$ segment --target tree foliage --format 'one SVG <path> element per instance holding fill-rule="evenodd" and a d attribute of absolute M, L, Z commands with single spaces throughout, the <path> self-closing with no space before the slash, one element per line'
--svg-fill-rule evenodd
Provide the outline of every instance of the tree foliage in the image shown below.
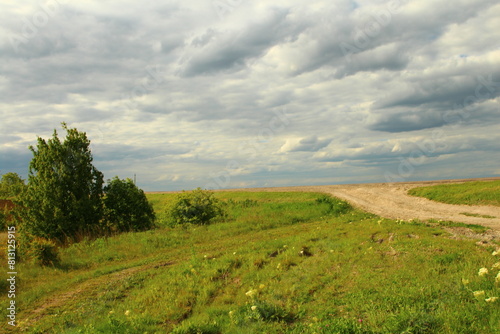
<path fill-rule="evenodd" d="M 155 218 L 155 214 L 151 205 L 148 201 L 143 191 L 136 186 L 131 179 L 122 180 L 115 176 L 104 188 L 104 192 L 105 196 L 103 200 L 105 209 L 105 219 L 108 226 L 109 230 L 118 232 L 131 231 L 139 231 L 151 229 L 154 225 Z"/>
<path fill-rule="evenodd" d="M 213 192 L 212 192 L 198 188 L 190 192 L 183 192 L 178 195 L 170 211 L 171 218 L 174 224 L 184 224 L 189 223 L 199 225 L 203 225 L 211 223 L 215 219 L 224 217 L 225 213 L 223 207 L 223 203 L 219 200 L 215 198 Z"/>
<path fill-rule="evenodd" d="M 10 172 L 3 175 L 0 181 L 0 199 L 14 199 L 18 197 L 23 191 L 26 187 L 24 180 L 16 173 Z"/>
<path fill-rule="evenodd" d="M 90 149 L 90 141 L 84 132 L 80 132 L 74 128 L 70 129 L 64 122 L 62 127 L 67 133 L 64 142 L 60 140 L 55 129 L 51 139 L 45 140 L 39 137 L 37 147 L 29 146 L 34 156 L 29 166 L 28 187 L 22 195 L 22 202 L 25 209 L 23 213 L 23 229 L 34 236 L 62 242 L 73 239 L 80 235 L 87 235 L 96 233 L 99 229 L 103 213 L 102 199 L 103 189 L 103 174 L 92 165 L 93 158 Z"/>

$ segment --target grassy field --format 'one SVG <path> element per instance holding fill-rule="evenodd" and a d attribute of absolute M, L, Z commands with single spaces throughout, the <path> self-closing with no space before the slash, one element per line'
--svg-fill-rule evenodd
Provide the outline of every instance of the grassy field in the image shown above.
<path fill-rule="evenodd" d="M 446 184 L 433 186 L 421 187 L 410 189 L 409 194 L 415 196 L 424 197 L 436 201 L 451 204 L 482 205 L 487 205 L 500 206 L 500 181 L 480 181 L 476 182 L 470 182 L 454 184 Z"/>
<path fill-rule="evenodd" d="M 489 297 L 500 297 L 499 282 L 495 283 L 500 256 L 491 254 L 500 246 L 490 243 L 479 247 L 474 240 L 453 240 L 441 227 L 416 221 L 393 221 L 349 208 L 344 202 L 315 193 L 235 193 L 216 193 L 227 205 L 228 216 L 225 221 L 206 226 L 162 227 L 152 231 L 126 234 L 75 244 L 61 251 L 61 265 L 56 268 L 43 268 L 23 263 L 18 264 L 18 320 L 27 333 L 413 333 L 500 333 L 500 302 Z M 165 209 L 172 200 L 172 194 L 149 194 L 150 198 L 162 224 Z M 7 300 L 5 291 L 1 296 L 2 319 L 6 319 Z"/>

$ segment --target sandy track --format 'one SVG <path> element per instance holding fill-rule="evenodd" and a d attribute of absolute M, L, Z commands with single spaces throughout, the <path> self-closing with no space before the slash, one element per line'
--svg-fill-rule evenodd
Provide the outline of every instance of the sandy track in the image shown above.
<path fill-rule="evenodd" d="M 132 267 L 94 278 L 87 279 L 72 289 L 61 293 L 58 293 L 45 299 L 32 310 L 26 311 L 27 315 L 25 318 L 23 314 L 19 317 L 24 319 L 20 322 L 23 329 L 28 329 L 53 310 L 57 308 L 64 307 L 69 301 L 74 299 L 77 295 L 91 296 L 99 291 L 99 288 L 106 284 L 125 279 L 139 272 L 172 265 L 175 262 L 160 262 L 158 263 L 150 264 Z"/>
<path fill-rule="evenodd" d="M 492 180 L 500 180 L 500 178 L 484 178 L 482 179 L 471 179 L 393 183 L 352 184 L 346 185 L 308 186 L 264 188 L 233 189 L 224 191 L 278 191 L 324 192 L 348 201 L 354 206 L 386 218 L 410 220 L 414 219 L 427 220 L 432 219 L 477 224 L 489 227 L 500 233 L 500 207 L 490 206 L 475 206 L 446 204 L 408 195 L 408 190 L 415 187 L 449 183 L 455 183 Z M 492 216 L 496 218 L 486 218 L 466 216 L 462 213 Z"/>

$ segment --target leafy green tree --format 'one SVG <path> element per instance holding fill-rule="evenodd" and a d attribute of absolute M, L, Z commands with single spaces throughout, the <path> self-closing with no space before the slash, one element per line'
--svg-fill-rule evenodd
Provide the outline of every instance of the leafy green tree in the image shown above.
<path fill-rule="evenodd" d="M 214 197 L 213 191 L 212 192 L 198 188 L 192 191 L 180 193 L 177 198 L 170 211 L 170 217 L 174 224 L 182 224 L 189 223 L 199 225 L 203 225 L 208 224 L 219 218 L 222 218 L 226 215 L 221 201 Z"/>
<path fill-rule="evenodd" d="M 16 173 L 10 172 L 3 175 L 0 181 L 0 198 L 4 199 L 8 199 L 17 198 L 26 187 L 24 180 Z"/>
<path fill-rule="evenodd" d="M 154 210 L 148 201 L 143 191 L 137 187 L 131 179 L 122 180 L 115 176 L 104 188 L 105 196 L 103 200 L 105 209 L 105 219 L 109 229 L 113 232 L 136 231 L 141 231 L 150 229 L 154 226 L 155 216 Z"/>
<path fill-rule="evenodd" d="M 75 128 L 69 129 L 66 124 L 62 122 L 62 128 L 68 132 L 64 141 L 60 140 L 55 129 L 51 139 L 45 140 L 39 137 L 37 147 L 29 146 L 34 156 L 30 163 L 27 189 L 21 196 L 24 209 L 22 215 L 22 230 L 33 236 L 63 242 L 70 240 L 75 240 L 84 235 L 92 235 L 99 231 L 103 215 L 102 197 L 103 193 L 103 174 L 92 165 L 93 158 L 89 147 L 90 142 L 85 133 L 79 131 Z"/>

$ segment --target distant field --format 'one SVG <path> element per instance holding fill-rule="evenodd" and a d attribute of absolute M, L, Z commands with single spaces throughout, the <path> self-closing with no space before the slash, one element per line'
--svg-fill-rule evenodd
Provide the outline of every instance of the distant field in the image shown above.
<path fill-rule="evenodd" d="M 473 240 L 451 238 L 442 227 L 421 222 L 384 219 L 350 207 L 347 203 L 320 193 L 266 193 L 222 192 L 215 195 L 225 202 L 228 214 L 225 221 L 206 226 L 162 227 L 152 231 L 126 234 L 75 244 L 61 251 L 61 266 L 56 268 L 41 268 L 25 263 L 18 264 L 19 283 L 17 297 L 20 325 L 28 333 L 254 333 L 350 333 L 354 334 L 383 333 L 499 333 L 500 300 L 486 299 L 500 295 L 499 286 L 495 283 L 500 257 L 491 254 L 499 245 L 493 242 L 480 246 Z M 165 211 L 176 194 L 148 194 L 162 225 L 165 221 Z M 1 316 L 4 320 L 7 304 L 6 292 L 0 295 Z M 479 277 L 478 270 L 482 267 L 489 269 L 487 274 Z"/>
<path fill-rule="evenodd" d="M 424 197 L 436 201 L 451 204 L 480 205 L 487 205 L 500 206 L 500 181 L 486 181 L 482 182 L 469 182 L 454 184 L 447 184 L 414 188 L 409 190 L 409 195 Z"/>

